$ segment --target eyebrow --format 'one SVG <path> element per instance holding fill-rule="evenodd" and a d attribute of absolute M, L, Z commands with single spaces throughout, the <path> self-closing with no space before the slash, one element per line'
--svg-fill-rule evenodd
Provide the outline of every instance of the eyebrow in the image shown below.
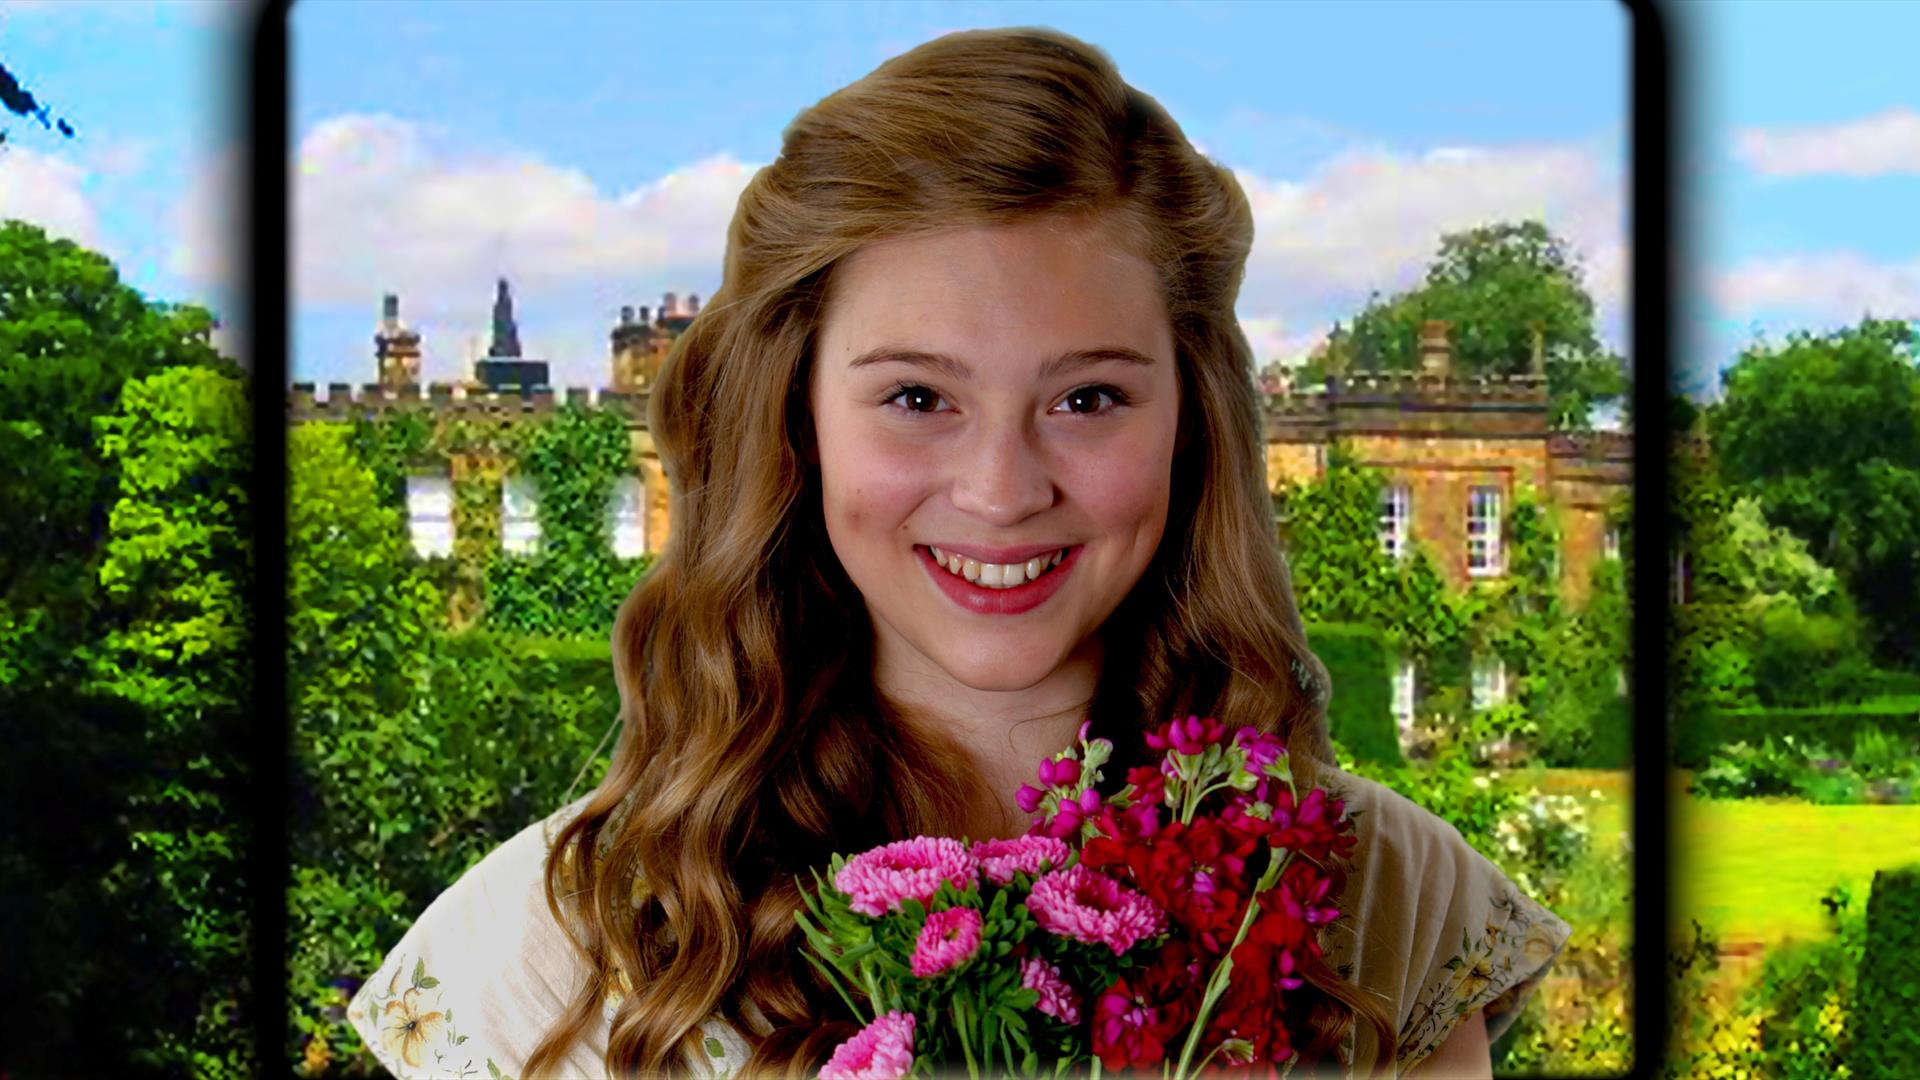
<path fill-rule="evenodd" d="M 930 368 L 955 379 L 965 381 L 971 378 L 971 369 L 962 361 L 950 355 L 895 345 L 882 345 L 861 354 L 850 363 L 849 371 L 872 365 L 892 362 Z M 1157 363 L 1154 357 L 1123 346 L 1101 346 L 1092 348 L 1071 350 L 1057 355 L 1042 365 L 1038 376 L 1043 379 L 1106 361 L 1116 361 L 1139 366 L 1151 366 Z"/>

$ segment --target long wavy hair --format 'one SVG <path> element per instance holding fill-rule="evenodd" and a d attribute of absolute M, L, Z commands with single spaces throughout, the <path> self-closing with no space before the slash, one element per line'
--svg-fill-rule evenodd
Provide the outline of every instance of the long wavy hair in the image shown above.
<path fill-rule="evenodd" d="M 1230 172 L 1199 154 L 1157 102 L 1127 85 L 1105 53 L 1057 31 L 1027 28 L 953 33 L 909 51 L 801 113 L 784 134 L 781 153 L 746 186 L 729 230 L 722 285 L 670 351 L 648 406 L 652 436 L 670 483 L 671 540 L 619 611 L 612 638 L 623 729 L 606 779 L 559 835 L 545 876 L 548 903 L 591 975 L 529 1060 L 528 1075 L 550 1073 L 616 995 L 605 1060 L 613 1075 L 670 1073 L 699 1051 L 701 1021 L 717 1014 L 753 1039 L 752 1073 L 808 1073 L 857 1026 L 801 957 L 797 881 L 831 856 L 920 833 L 957 833 L 969 766 L 957 747 L 915 727 L 873 685 L 871 617 L 827 542 L 807 394 L 814 345 L 836 265 L 878 240 L 1052 216 L 1111 224 L 1156 271 L 1173 329 L 1183 406 L 1166 535 L 1142 578 L 1103 628 L 1107 657 L 1089 715 L 1122 752 L 1144 760 L 1143 731 L 1171 715 L 1204 714 L 1283 735 L 1301 783 L 1333 761 L 1324 712 L 1325 670 L 1308 649 L 1272 524 L 1250 350 L 1233 311 L 1253 233 L 1248 200 Z M 1321 961 L 1309 970 L 1314 1038 L 1300 1049 L 1304 1063 L 1324 1059 L 1360 1018 L 1372 1025 L 1389 1058 L 1394 1035 L 1379 1007 Z"/>

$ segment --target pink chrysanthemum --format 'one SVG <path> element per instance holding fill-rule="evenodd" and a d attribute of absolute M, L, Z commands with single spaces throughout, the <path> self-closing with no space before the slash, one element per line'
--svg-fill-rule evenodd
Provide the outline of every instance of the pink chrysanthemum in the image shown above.
<path fill-rule="evenodd" d="M 982 875 L 995 884 L 1008 885 L 1016 873 L 1039 875 L 1044 862 L 1054 869 L 1064 866 L 1070 856 L 1070 847 L 1061 839 L 1045 836 L 1024 836 L 1012 839 L 982 841 L 973 845 L 972 854 L 978 861 Z"/>
<path fill-rule="evenodd" d="M 946 880 L 963 890 L 975 884 L 978 864 L 960 841 L 949 838 L 918 837 L 877 847 L 848 861 L 834 879 L 834 887 L 849 897 L 852 910 L 874 918 L 899 909 L 902 901 L 908 897 L 926 904 Z"/>
<path fill-rule="evenodd" d="M 1055 1017 L 1070 1025 L 1076 1025 L 1080 1022 L 1079 997 L 1064 980 L 1058 967 L 1038 957 L 1030 957 L 1021 963 L 1022 987 L 1038 991 L 1040 995 L 1035 1007 L 1044 1014 Z"/>
<path fill-rule="evenodd" d="M 836 1048 L 831 1058 L 819 1073 L 820 1080 L 897 1080 L 912 1070 L 915 1018 L 911 1013 L 891 1011 L 869 1024 L 859 1033 Z"/>
<path fill-rule="evenodd" d="M 978 912 L 968 908 L 955 908 L 929 914 L 918 938 L 910 963 L 912 974 L 919 978 L 932 978 L 964 964 L 978 950 L 981 938 L 982 920 Z"/>
<path fill-rule="evenodd" d="M 1140 941 L 1165 932 L 1166 914 L 1148 898 L 1081 864 L 1067 870 L 1048 873 L 1035 882 L 1026 903 L 1038 926 L 1052 933 L 1087 943 L 1107 945 L 1117 957 Z"/>

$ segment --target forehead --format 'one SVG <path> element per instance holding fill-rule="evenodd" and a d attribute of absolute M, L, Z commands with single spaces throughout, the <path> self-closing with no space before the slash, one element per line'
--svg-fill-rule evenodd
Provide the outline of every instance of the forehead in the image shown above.
<path fill-rule="evenodd" d="M 1171 361 L 1171 332 L 1159 283 L 1151 265 L 1118 239 L 1118 230 L 1098 222 L 1044 218 L 1001 226 L 958 229 L 876 243 L 852 255 L 835 270 L 821 328 L 822 359 L 846 361 L 861 349 L 880 343 L 951 350 L 978 362 L 1043 357 L 1067 348 L 1120 344 Z"/>

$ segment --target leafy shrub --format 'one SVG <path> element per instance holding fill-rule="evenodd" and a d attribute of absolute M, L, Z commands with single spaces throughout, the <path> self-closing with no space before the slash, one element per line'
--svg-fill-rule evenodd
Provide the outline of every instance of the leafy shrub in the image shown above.
<path fill-rule="evenodd" d="M 1742 741 L 1754 746 L 1769 736 L 1779 738 L 1790 735 L 1803 742 L 1820 741 L 1836 746 L 1849 746 L 1858 731 L 1879 725 L 1896 738 L 1920 738 L 1920 697 L 1883 696 L 1860 702 L 1807 708 L 1747 708 L 1705 711 L 1678 719 L 1672 757 L 1678 767 L 1702 769 L 1717 749 Z"/>
<path fill-rule="evenodd" d="M 1881 871 L 1875 874 L 1866 917 L 1866 936 L 1858 986 L 1858 1007 L 1848 1028 L 1853 1044 L 1849 1058 L 1857 1080 L 1886 1080 L 1911 1074 L 1920 1057 L 1920 1029 L 1914 1026 L 1914 1017 L 1920 1013 L 1920 985 L 1912 976 L 1920 961 L 1920 864 Z"/>
<path fill-rule="evenodd" d="M 1805 614 L 1796 604 L 1782 603 L 1767 606 L 1757 615 L 1749 649 L 1755 689 L 1764 705 L 1801 706 L 1845 700 L 1857 701 L 1872 671 L 1856 620 L 1841 615 Z"/>
<path fill-rule="evenodd" d="M 1782 1080 L 1827 1080 L 1848 1075 L 1849 1043 L 1846 1020 L 1859 998 L 1856 991 L 1866 936 L 1866 921 L 1851 903 L 1847 889 L 1840 887 L 1828 891 L 1825 901 L 1830 935 L 1814 941 L 1791 941 L 1769 948 L 1757 979 L 1743 995 L 1750 1008 L 1762 1017 L 1759 1062 L 1763 1075 Z"/>
<path fill-rule="evenodd" d="M 1857 732 L 1852 757 L 1841 757 L 1820 743 L 1803 743 L 1788 735 L 1777 744 L 1768 736 L 1758 749 L 1742 741 L 1717 752 L 1694 777 L 1694 791 L 1708 798 L 1794 797 L 1818 804 L 1911 801 L 1920 768 L 1912 742 L 1899 740 L 1872 726 Z"/>
<path fill-rule="evenodd" d="M 409 707 L 336 752 L 306 783 L 330 804 L 327 814 L 309 819 L 296 838 L 295 886 L 288 905 L 296 939 L 289 973 L 302 1054 L 353 1075 L 378 1075 L 341 1011 L 346 1000 L 428 903 L 496 845 L 600 782 L 608 757 L 597 745 L 617 716 L 618 697 L 607 643 L 596 640 L 531 638 L 472 631 L 436 638 L 422 657 L 417 691 Z M 349 776 L 379 776 L 378 781 L 341 784 Z"/>
<path fill-rule="evenodd" d="M 1396 763 L 1400 761 L 1399 733 L 1391 711 L 1391 692 L 1388 659 L 1381 633 L 1368 627 L 1329 623 L 1308 627 L 1310 646 L 1328 670 L 1334 688 L 1328 706 L 1328 720 L 1331 734 L 1349 748 L 1356 758 L 1371 762 Z"/>
<path fill-rule="evenodd" d="M 1497 824 L 1517 807 L 1523 797 L 1509 781 L 1502 783 L 1502 773 L 1476 767 L 1465 750 L 1471 734 L 1451 728 L 1437 732 L 1431 759 L 1389 764 L 1357 760 L 1343 744 L 1335 743 L 1339 766 L 1345 771 L 1379 782 L 1442 818 L 1459 831 L 1466 841 L 1491 859 L 1499 847 Z"/>

